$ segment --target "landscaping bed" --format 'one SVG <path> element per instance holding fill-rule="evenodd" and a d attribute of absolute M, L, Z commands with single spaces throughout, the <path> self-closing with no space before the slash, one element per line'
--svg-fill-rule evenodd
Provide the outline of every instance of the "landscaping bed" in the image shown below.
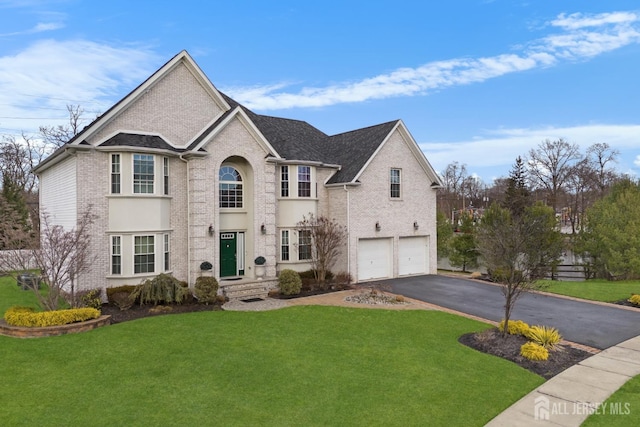
<path fill-rule="evenodd" d="M 547 379 L 549 379 L 568 368 L 593 355 L 593 354 L 583 350 L 566 345 L 559 344 L 556 349 L 549 352 L 549 359 L 545 361 L 536 361 L 530 360 L 520 355 L 520 349 L 522 345 L 526 343 L 528 339 L 519 335 L 510 335 L 504 336 L 496 327 L 482 332 L 465 334 L 460 337 L 459 342 L 476 350 L 509 360 L 528 370 L 533 372 Z"/>
<path fill-rule="evenodd" d="M 195 312 L 221 310 L 220 304 L 210 304 L 208 305 L 191 302 L 189 303 L 153 306 L 154 305 L 133 305 L 130 309 L 122 310 L 115 306 L 107 304 L 103 305 L 101 309 L 102 315 L 111 315 L 111 323 L 114 324 L 134 320 L 141 318 L 161 315 L 186 313 Z"/>

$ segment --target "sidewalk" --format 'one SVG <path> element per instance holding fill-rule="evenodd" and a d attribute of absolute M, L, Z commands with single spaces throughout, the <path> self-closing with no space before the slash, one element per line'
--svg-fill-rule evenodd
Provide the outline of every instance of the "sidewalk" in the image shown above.
<path fill-rule="evenodd" d="M 575 365 L 549 380 L 517 402 L 488 423 L 489 427 L 507 426 L 511 427 L 552 425 L 567 426 L 580 426 L 595 409 L 631 378 L 640 374 L 640 335 L 607 349 Z M 627 409 L 624 402 L 615 402 L 615 406 L 609 408 L 601 407 L 599 412 L 625 414 Z"/>

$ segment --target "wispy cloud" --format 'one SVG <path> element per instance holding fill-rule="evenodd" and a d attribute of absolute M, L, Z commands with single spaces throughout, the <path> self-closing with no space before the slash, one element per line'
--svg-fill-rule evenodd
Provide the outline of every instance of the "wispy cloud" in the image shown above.
<path fill-rule="evenodd" d="M 31 130 L 39 125 L 58 123 L 67 116 L 60 106 L 67 104 L 79 104 L 89 112 L 102 112 L 127 90 L 143 81 L 153 70 L 150 65 L 158 63 L 158 59 L 152 51 L 144 47 L 136 46 L 113 46 L 85 40 L 72 40 L 66 41 L 42 40 L 15 55 L 0 57 L 0 132 L 5 133 L 9 130 Z"/>
<path fill-rule="evenodd" d="M 640 137 L 640 125 L 627 125 L 593 124 L 584 126 L 564 127 L 518 128 L 489 130 L 481 135 L 465 141 L 425 142 L 419 144 L 437 171 L 442 171 L 454 159 L 462 164 L 466 164 L 470 172 L 478 173 L 486 181 L 502 176 L 506 176 L 517 156 L 526 157 L 530 150 L 536 147 L 545 139 L 554 140 L 562 138 L 569 142 L 578 144 L 583 152 L 590 146 L 596 143 L 606 143 L 621 152 L 619 168 L 624 172 L 633 172 L 634 166 L 640 167 L 640 159 L 638 141 Z M 626 164 L 624 159 L 628 159 L 630 163 Z M 635 157 L 635 162 L 630 161 Z"/>
<path fill-rule="evenodd" d="M 0 33 L 0 37 L 4 37 L 13 36 L 33 34 L 56 30 L 59 29 L 64 28 L 64 24 L 60 22 L 49 22 L 47 23 L 38 23 L 33 27 L 27 30 L 8 33 Z"/>
<path fill-rule="evenodd" d="M 449 87 L 480 82 L 507 74 L 556 65 L 563 61 L 585 60 L 609 51 L 640 42 L 640 16 L 631 12 L 614 12 L 594 15 L 579 14 L 561 15 L 547 23 L 549 27 L 563 31 L 533 41 L 519 48 L 519 52 L 473 59 L 461 58 L 428 63 L 416 68 L 405 68 L 359 81 L 322 87 L 305 87 L 296 92 L 286 92 L 282 90 L 292 85 L 283 83 L 259 87 L 232 87 L 224 89 L 235 99 L 256 110 L 269 110 L 305 107 L 320 107 L 342 103 L 358 102 L 393 97 L 422 95 Z"/>

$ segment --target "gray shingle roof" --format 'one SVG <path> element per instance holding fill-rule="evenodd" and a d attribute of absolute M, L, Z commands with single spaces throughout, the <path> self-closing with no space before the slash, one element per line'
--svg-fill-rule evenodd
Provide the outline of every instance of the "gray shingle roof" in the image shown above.
<path fill-rule="evenodd" d="M 159 136 L 127 133 L 119 133 L 100 144 L 100 147 L 117 146 L 123 146 L 154 149 L 159 149 L 177 152 L 177 153 L 186 151 L 185 150 L 176 148 Z"/>
<path fill-rule="evenodd" d="M 326 134 L 304 121 L 261 115 L 257 114 L 238 103 L 224 93 L 220 92 L 230 106 L 234 109 L 239 106 L 243 110 L 278 153 L 282 157 L 288 160 L 311 161 L 340 165 L 341 169 L 331 179 L 328 183 L 347 183 L 353 181 L 362 168 L 389 134 L 398 121 L 394 121 L 331 136 Z M 213 130 L 215 124 L 208 131 Z M 224 119 L 224 115 L 218 122 Z"/>

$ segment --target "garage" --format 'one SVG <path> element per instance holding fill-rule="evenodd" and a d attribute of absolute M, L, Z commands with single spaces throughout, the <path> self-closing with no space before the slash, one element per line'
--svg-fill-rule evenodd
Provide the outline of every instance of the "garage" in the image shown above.
<path fill-rule="evenodd" d="M 402 237 L 399 239 L 398 254 L 398 274 L 401 276 L 407 275 L 426 274 L 428 273 L 428 237 L 425 236 L 421 237 Z"/>
<path fill-rule="evenodd" d="M 360 239 L 358 242 L 358 281 L 387 278 L 391 277 L 392 273 L 392 239 L 388 238 L 382 239 Z"/>

